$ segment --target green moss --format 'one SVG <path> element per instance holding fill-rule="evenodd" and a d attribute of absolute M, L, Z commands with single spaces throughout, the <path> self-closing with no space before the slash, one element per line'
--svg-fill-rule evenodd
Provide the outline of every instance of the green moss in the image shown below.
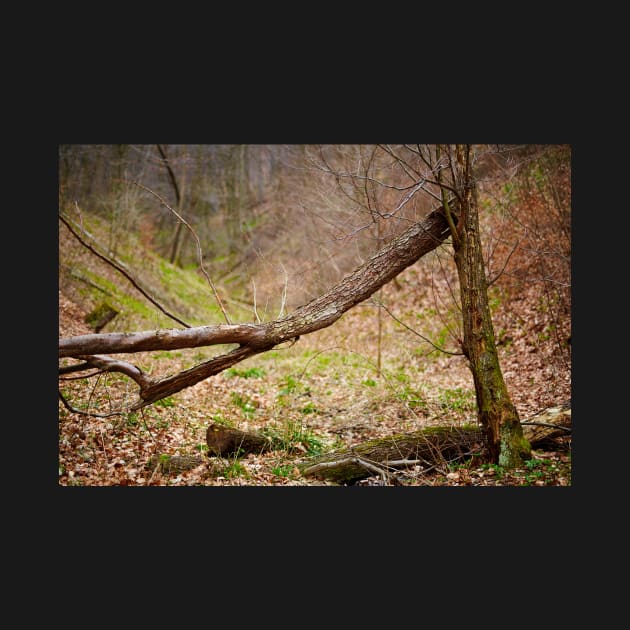
<path fill-rule="evenodd" d="M 109 314 L 115 311 L 108 303 L 104 302 L 100 304 L 86 316 L 85 321 L 88 325 L 93 326 L 97 325 Z"/>
<path fill-rule="evenodd" d="M 522 435 L 522 431 L 519 426 L 515 426 L 519 423 L 505 423 L 500 428 L 500 448 L 498 464 L 506 468 L 515 468 L 522 467 L 525 461 L 531 458 L 531 445 Z"/>

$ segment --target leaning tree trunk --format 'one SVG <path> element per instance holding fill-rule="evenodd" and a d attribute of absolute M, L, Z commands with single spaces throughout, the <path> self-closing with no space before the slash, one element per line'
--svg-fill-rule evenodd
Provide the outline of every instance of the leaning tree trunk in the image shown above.
<path fill-rule="evenodd" d="M 487 283 L 480 239 L 476 190 L 470 166 L 470 147 L 457 145 L 457 161 L 453 165 L 460 194 L 459 213 L 457 227 L 453 232 L 453 244 L 455 252 L 455 261 L 459 277 L 464 336 L 463 351 L 468 360 L 473 377 L 476 395 L 479 421 L 485 432 L 488 450 L 493 461 L 507 468 L 521 466 L 530 455 L 530 444 L 524 438 L 517 411 L 510 398 L 502 373 L 495 344 L 495 339 L 487 295 Z"/>
<path fill-rule="evenodd" d="M 233 324 L 129 333 L 114 333 L 87 335 L 59 339 L 59 357 L 75 358 L 83 361 L 81 365 L 60 366 L 59 374 L 65 374 L 91 368 L 124 373 L 140 387 L 139 398 L 128 410 L 134 411 L 198 383 L 248 358 L 271 349 L 280 343 L 297 340 L 301 336 L 330 326 L 351 308 L 368 298 L 405 269 L 436 248 L 447 238 L 449 230 L 443 211 L 439 208 L 395 238 L 361 266 L 349 274 L 330 290 L 280 319 L 261 324 Z M 131 353 L 155 350 L 167 350 L 208 346 L 217 344 L 238 344 L 237 348 L 179 373 L 159 380 L 153 379 L 138 367 L 125 361 L 114 359 L 102 353 Z"/>

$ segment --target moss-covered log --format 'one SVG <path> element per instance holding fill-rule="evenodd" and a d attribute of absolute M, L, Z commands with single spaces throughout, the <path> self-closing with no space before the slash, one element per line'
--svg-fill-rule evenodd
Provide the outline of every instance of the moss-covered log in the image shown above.
<path fill-rule="evenodd" d="M 484 459 L 488 457 L 484 432 L 477 426 L 458 427 L 433 427 L 406 434 L 401 434 L 372 440 L 347 448 L 324 454 L 299 463 L 298 468 L 303 476 L 313 476 L 341 483 L 351 483 L 376 474 L 384 475 L 398 469 L 418 464 L 426 469 L 478 456 Z M 523 434 L 533 448 L 564 447 L 557 441 L 570 435 L 571 421 L 570 402 L 558 407 L 550 408 L 522 423 Z"/>
<path fill-rule="evenodd" d="M 468 458 L 483 451 L 484 435 L 480 429 L 474 426 L 460 427 L 433 427 L 406 434 L 399 434 L 369 441 L 344 449 L 318 456 L 298 464 L 298 468 L 303 476 L 313 476 L 341 483 L 351 483 L 366 477 L 387 472 L 412 465 L 420 465 L 426 468 L 432 467 L 439 463 L 451 462 Z"/>
<path fill-rule="evenodd" d="M 152 456 L 147 463 L 147 468 L 152 471 L 158 466 L 162 474 L 168 474 L 179 473 L 191 470 L 204 463 L 206 460 L 200 456 L 188 455 L 177 456 L 165 454 Z"/>
<path fill-rule="evenodd" d="M 570 445 L 571 427 L 571 407 L 570 400 L 556 407 L 549 408 L 540 413 L 533 416 L 522 422 L 524 436 L 530 443 L 532 447 L 542 449 L 546 448 L 551 449 L 565 448 Z"/>
<path fill-rule="evenodd" d="M 88 314 L 84 319 L 85 323 L 91 326 L 97 334 L 111 321 L 118 315 L 118 311 L 106 303 L 102 303 Z"/>

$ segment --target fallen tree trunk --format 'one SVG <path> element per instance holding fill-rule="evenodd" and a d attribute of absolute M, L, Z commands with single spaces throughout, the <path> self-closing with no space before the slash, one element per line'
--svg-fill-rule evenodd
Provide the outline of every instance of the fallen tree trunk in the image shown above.
<path fill-rule="evenodd" d="M 370 440 L 354 446 L 318 456 L 297 464 L 298 468 L 303 476 L 312 476 L 340 483 L 353 483 L 363 478 L 377 474 L 384 475 L 397 469 L 418 465 L 428 470 L 438 465 L 466 459 L 476 454 L 481 455 L 484 449 L 484 434 L 478 427 L 433 427 L 405 434 L 399 434 L 378 439 Z"/>
<path fill-rule="evenodd" d="M 475 456 L 484 459 L 486 454 L 485 438 L 482 430 L 476 426 L 459 427 L 433 427 L 406 434 L 401 434 L 367 441 L 352 447 L 317 456 L 296 464 L 303 476 L 312 476 L 340 483 L 353 483 L 361 479 L 377 474 L 384 477 L 393 471 L 411 466 L 419 466 L 428 471 L 438 466 L 468 459 Z M 532 448 L 546 448 L 551 445 L 560 446 L 555 440 L 570 434 L 571 420 L 570 402 L 562 406 L 548 409 L 522 423 L 524 436 L 529 441 Z"/>
<path fill-rule="evenodd" d="M 154 471 L 157 467 L 162 474 L 177 474 L 191 470 L 207 462 L 202 456 L 186 455 L 179 456 L 164 454 L 152 456 L 147 463 L 146 466 L 150 471 Z"/>
<path fill-rule="evenodd" d="M 522 422 L 524 436 L 530 443 L 531 447 L 542 448 L 561 448 L 565 446 L 566 438 L 570 438 L 571 432 L 571 403 L 568 401 L 559 406 L 546 409 Z"/>

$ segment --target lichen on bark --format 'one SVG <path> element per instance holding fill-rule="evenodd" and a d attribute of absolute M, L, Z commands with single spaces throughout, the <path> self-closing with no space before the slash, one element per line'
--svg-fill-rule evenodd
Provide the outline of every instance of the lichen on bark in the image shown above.
<path fill-rule="evenodd" d="M 523 435 L 521 426 L 517 416 L 515 420 L 504 422 L 499 426 L 500 446 L 498 464 L 505 468 L 516 468 L 522 466 L 524 461 L 530 457 L 531 453 L 531 445 Z"/>

